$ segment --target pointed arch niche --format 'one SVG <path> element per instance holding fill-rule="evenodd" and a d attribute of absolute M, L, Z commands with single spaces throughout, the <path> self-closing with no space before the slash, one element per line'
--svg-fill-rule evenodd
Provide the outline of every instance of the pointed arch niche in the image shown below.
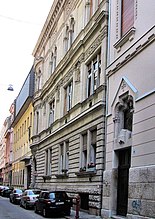
<path fill-rule="evenodd" d="M 132 144 L 133 118 L 134 108 L 134 99 L 137 92 L 137 91 L 126 78 L 122 78 L 122 80 L 118 89 L 112 105 L 113 109 L 113 113 L 114 117 L 113 116 L 114 128 L 114 150 L 121 149 L 126 147 L 130 147 Z"/>

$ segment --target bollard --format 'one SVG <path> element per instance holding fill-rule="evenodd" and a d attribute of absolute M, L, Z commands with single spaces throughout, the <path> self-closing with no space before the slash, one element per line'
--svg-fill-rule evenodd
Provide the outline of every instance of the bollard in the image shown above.
<path fill-rule="evenodd" d="M 76 198 L 76 212 L 75 219 L 79 219 L 79 215 L 80 205 L 80 195 L 78 194 Z"/>

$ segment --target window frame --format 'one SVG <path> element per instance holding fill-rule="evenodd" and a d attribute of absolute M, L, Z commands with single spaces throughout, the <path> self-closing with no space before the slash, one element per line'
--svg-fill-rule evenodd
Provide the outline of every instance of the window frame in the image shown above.
<path fill-rule="evenodd" d="M 64 92 L 64 114 L 65 114 L 69 111 L 70 111 L 72 107 L 73 95 L 73 81 L 71 80 L 67 85 L 66 87 L 65 85 Z"/>
<path fill-rule="evenodd" d="M 87 97 L 91 96 L 100 85 L 101 71 L 101 50 L 99 53 L 95 55 L 91 61 L 87 64 Z M 97 63 L 97 68 L 95 68 L 95 67 Z"/>
<path fill-rule="evenodd" d="M 49 104 L 49 127 L 54 123 L 55 119 L 55 99 L 53 99 Z"/>

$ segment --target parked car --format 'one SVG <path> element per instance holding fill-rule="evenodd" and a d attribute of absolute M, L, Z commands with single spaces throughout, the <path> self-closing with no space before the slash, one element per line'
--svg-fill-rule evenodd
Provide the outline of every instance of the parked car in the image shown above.
<path fill-rule="evenodd" d="M 3 192 L 3 191 L 7 189 L 9 189 L 9 187 L 7 186 L 3 186 L 2 188 L 1 186 L 0 193 L 1 197 Z"/>
<path fill-rule="evenodd" d="M 20 189 L 13 189 L 13 190 L 10 194 L 10 198 L 9 199 L 11 203 L 18 204 L 20 203 L 21 198 L 23 191 Z"/>
<path fill-rule="evenodd" d="M 21 197 L 20 204 L 20 206 L 25 208 L 26 209 L 34 207 L 34 203 L 35 203 L 37 197 L 39 196 L 40 190 L 39 190 L 28 189 L 24 191 Z"/>
<path fill-rule="evenodd" d="M 2 196 L 5 197 L 9 198 L 10 197 L 10 193 L 11 193 L 13 189 L 11 188 L 6 188 L 2 190 L 1 193 Z"/>
<path fill-rule="evenodd" d="M 0 185 L 0 193 L 1 191 L 2 189 L 3 191 L 4 186 L 2 185 Z"/>
<path fill-rule="evenodd" d="M 68 197 L 67 193 L 64 191 L 41 191 L 39 196 L 37 200 L 35 201 L 34 208 L 35 213 L 39 213 L 40 212 L 44 217 L 48 217 L 51 214 L 55 213 L 59 213 L 67 215 L 70 215 L 72 203 L 72 199 Z"/>

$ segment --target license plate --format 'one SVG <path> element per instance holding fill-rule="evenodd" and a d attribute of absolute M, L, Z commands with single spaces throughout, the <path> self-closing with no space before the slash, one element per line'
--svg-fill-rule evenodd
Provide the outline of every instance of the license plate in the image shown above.
<path fill-rule="evenodd" d="M 56 205 L 60 205 L 64 204 L 64 202 L 57 202 Z"/>

